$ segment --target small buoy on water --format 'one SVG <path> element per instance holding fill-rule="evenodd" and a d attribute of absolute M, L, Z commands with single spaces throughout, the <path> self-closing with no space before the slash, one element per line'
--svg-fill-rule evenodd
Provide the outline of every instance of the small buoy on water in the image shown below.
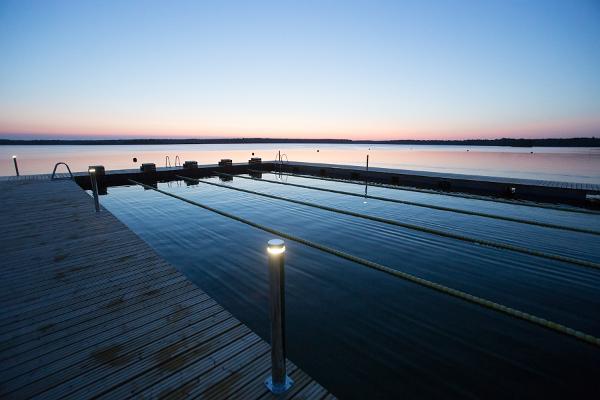
<path fill-rule="evenodd" d="M 319 152 L 319 149 L 315 150 L 318 152 Z"/>
<path fill-rule="evenodd" d="M 256 153 L 252 152 L 252 156 L 256 155 L 254 154 Z"/>
<path fill-rule="evenodd" d="M 134 164 L 135 163 L 137 162 L 137 158 L 135 156 L 133 159 Z"/>

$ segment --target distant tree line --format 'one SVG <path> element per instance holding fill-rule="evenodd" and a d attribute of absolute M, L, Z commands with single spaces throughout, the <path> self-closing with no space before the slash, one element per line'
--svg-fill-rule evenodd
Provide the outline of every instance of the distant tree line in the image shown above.
<path fill-rule="evenodd" d="M 360 140 L 338 139 L 306 139 L 250 138 L 210 139 L 134 139 L 80 140 L 44 139 L 24 140 L 0 139 L 0 145 L 157 145 L 180 144 L 249 144 L 272 143 L 304 143 L 327 144 L 387 144 L 410 145 L 449 145 L 472 146 L 500 146 L 523 147 L 600 147 L 600 138 L 590 137 L 592 138 L 578 138 L 514 139 L 510 138 L 490 139 L 446 140 Z"/>

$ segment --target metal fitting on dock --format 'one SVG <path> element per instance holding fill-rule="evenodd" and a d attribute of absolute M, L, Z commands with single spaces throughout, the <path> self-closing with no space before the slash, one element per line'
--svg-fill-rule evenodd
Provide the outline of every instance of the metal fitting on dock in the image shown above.
<path fill-rule="evenodd" d="M 259 157 L 252 157 L 249 161 L 248 163 L 251 165 L 260 164 L 262 163 L 262 159 Z"/>
<path fill-rule="evenodd" d="M 100 179 L 105 176 L 105 167 L 101 165 L 95 165 L 93 166 L 89 166 L 88 169 L 93 169 L 95 170 L 95 174 L 98 179 Z"/>
<path fill-rule="evenodd" d="M 197 169 L 198 167 L 198 162 L 196 161 L 185 161 L 183 164 L 183 168 L 186 169 Z"/>
<path fill-rule="evenodd" d="M 140 168 L 141 171 L 145 173 L 155 173 L 156 171 L 156 165 L 153 163 L 143 163 Z"/>

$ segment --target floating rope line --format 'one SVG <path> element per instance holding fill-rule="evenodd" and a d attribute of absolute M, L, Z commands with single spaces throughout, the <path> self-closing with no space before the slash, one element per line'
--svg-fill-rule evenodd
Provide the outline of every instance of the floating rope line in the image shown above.
<path fill-rule="evenodd" d="M 538 257 L 596 269 L 600 269 L 600 264 L 589 261 L 553 254 L 504 243 L 470 237 L 462 235 L 398 221 L 375 216 L 358 213 L 317 204 L 249 190 L 187 177 L 175 175 L 182 179 L 225 188 L 238 191 L 293 203 L 337 213 L 401 227 L 458 240 L 500 249 L 507 250 Z"/>
<path fill-rule="evenodd" d="M 600 338 L 585 333 L 566 326 L 492 301 L 415 276 L 341 251 L 282 232 L 229 213 L 150 186 L 130 179 L 130 182 L 185 202 L 264 231 L 330 254 L 385 273 L 463 300 L 525 321 L 574 338 L 600 348 Z"/>
<path fill-rule="evenodd" d="M 370 182 L 369 185 L 379 187 L 395 190 L 416 192 L 430 194 L 470 199 L 490 202 L 494 202 L 512 205 L 536 208 L 540 208 L 575 213 L 595 215 L 600 215 L 600 212 L 591 210 L 568 208 L 542 204 L 521 203 L 513 201 L 487 197 L 472 195 L 453 193 L 441 192 L 433 190 L 424 189 L 386 184 L 374 182 Z M 349 180 L 334 178 L 329 178 L 298 174 L 274 171 L 248 170 L 251 172 L 271 173 L 309 179 L 337 182 L 364 186 L 364 183 Z"/>
<path fill-rule="evenodd" d="M 482 217 L 513 222 L 543 227 L 596 235 L 600 236 L 600 231 L 589 229 L 572 227 L 549 223 L 522 219 L 518 218 L 499 215 L 440 206 L 403 200 L 344 191 L 333 189 L 322 188 L 305 185 L 259 178 L 248 177 L 217 172 L 215 174 L 265 182 L 285 185 L 326 192 L 347 195 L 356 197 L 367 198 L 389 202 L 421 207 L 462 214 Z"/>

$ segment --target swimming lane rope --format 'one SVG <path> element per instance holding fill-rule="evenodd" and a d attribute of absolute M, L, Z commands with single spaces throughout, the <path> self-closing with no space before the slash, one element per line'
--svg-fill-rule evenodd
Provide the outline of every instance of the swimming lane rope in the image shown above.
<path fill-rule="evenodd" d="M 446 196 L 463 198 L 490 202 L 494 202 L 512 205 L 535 208 L 539 208 L 555 210 L 566 212 L 595 215 L 600 215 L 600 212 L 591 210 L 568 208 L 558 206 L 554 206 L 546 204 L 537 204 L 521 203 L 513 201 L 481 196 L 445 192 L 401 186 L 385 184 L 376 182 L 369 182 L 369 186 L 378 187 L 395 190 L 404 191 L 408 191 Z M 351 180 L 347 180 L 328 177 L 321 177 L 306 175 L 274 171 L 268 171 L 269 173 L 309 179 L 336 182 L 364 186 L 366 183 L 356 182 Z M 267 171 L 253 170 L 248 171 L 265 173 Z"/>
<path fill-rule="evenodd" d="M 600 269 L 600 264 L 591 261 L 553 254 L 514 245 L 466 236 L 454 233 L 421 226 L 384 218 L 326 206 L 314 203 L 298 200 L 283 197 L 235 187 L 177 175 L 179 178 L 238 191 L 293 203 L 337 213 L 409 229 L 476 244 L 521 253 L 547 259 L 564 262 L 589 268 Z"/>
<path fill-rule="evenodd" d="M 459 209 L 422 203 L 384 197 L 356 193 L 332 189 L 322 188 L 305 185 L 291 183 L 259 178 L 248 177 L 217 172 L 215 174 L 270 183 L 279 184 L 308 189 L 352 196 L 402 204 L 451 212 L 494 219 L 525 224 L 543 227 L 596 235 L 600 235 L 600 231 L 589 229 L 572 227 L 548 223 L 486 213 Z"/>
<path fill-rule="evenodd" d="M 129 182 L 174 198 L 204 209 L 264 231 L 330 254 L 411 282 L 463 300 L 525 321 L 574 338 L 600 348 L 600 338 L 585 333 L 555 322 L 496 303 L 492 301 L 415 276 L 341 251 L 282 232 L 229 213 L 211 207 L 130 179 Z"/>

